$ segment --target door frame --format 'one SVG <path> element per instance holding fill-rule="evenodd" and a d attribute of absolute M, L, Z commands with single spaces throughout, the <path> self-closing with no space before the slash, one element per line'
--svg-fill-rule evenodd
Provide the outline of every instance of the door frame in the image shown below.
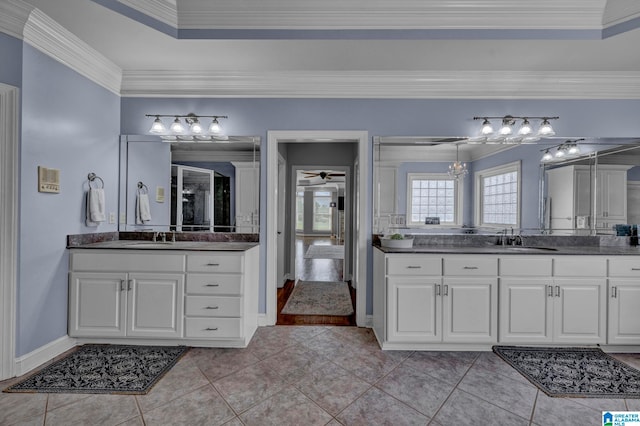
<path fill-rule="evenodd" d="M 308 165 L 291 165 L 291 191 L 292 196 L 290 202 L 289 208 L 291 220 L 289 225 L 290 239 L 289 243 L 292 248 L 296 247 L 296 227 L 295 223 L 296 207 L 296 203 L 297 183 L 295 177 L 298 171 L 311 169 L 332 170 L 343 172 L 345 173 L 345 229 L 352 229 L 347 238 L 345 234 L 345 256 L 343 260 L 343 281 L 347 281 L 351 280 L 351 276 L 347 276 L 346 271 L 351 271 L 351 257 L 346 254 L 351 253 L 353 249 L 351 240 L 353 232 L 353 226 L 347 227 L 346 224 L 347 217 L 352 217 L 352 201 L 353 183 L 351 180 L 351 173 L 350 169 L 354 165 L 344 166 Z M 292 249 L 290 255 L 291 275 L 293 280 L 297 276 L 296 265 L 296 249 Z M 336 226 L 340 226 L 337 222 Z M 332 217 L 332 220 L 336 219 Z"/>
<path fill-rule="evenodd" d="M 19 213 L 19 139 L 18 135 L 19 123 L 19 88 L 0 83 L 0 219 L 0 236 L 0 298 L 0 381 L 14 376 L 15 366 L 16 301 L 17 287 Z"/>
<path fill-rule="evenodd" d="M 356 290 L 356 322 L 358 326 L 367 326 L 366 304 L 367 296 L 367 272 L 368 232 L 370 228 L 367 217 L 369 202 L 369 194 L 367 190 L 369 165 L 369 147 L 367 131 L 267 131 L 267 186 L 266 190 L 267 200 L 278 200 L 278 184 L 277 180 L 278 162 L 278 142 L 295 143 L 357 142 L 358 146 L 358 167 L 356 168 L 358 175 L 353 177 L 357 183 L 353 196 L 354 204 L 354 215 L 357 225 L 353 230 L 352 238 L 354 243 L 352 248 L 355 268 L 352 285 Z M 267 202 L 266 211 L 266 321 L 267 325 L 275 325 L 277 314 L 277 229 L 278 202 Z"/>

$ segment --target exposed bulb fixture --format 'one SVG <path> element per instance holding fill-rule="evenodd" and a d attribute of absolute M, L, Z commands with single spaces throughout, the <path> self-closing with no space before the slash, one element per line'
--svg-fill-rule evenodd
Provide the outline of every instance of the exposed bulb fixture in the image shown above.
<path fill-rule="evenodd" d="M 583 138 L 579 139 L 573 140 L 568 140 L 558 145 L 544 149 L 544 152 L 540 162 L 544 162 L 543 163 L 575 158 L 580 156 L 580 148 L 577 142 L 584 140 Z M 555 152 L 551 152 L 554 150 L 555 148 Z"/>
<path fill-rule="evenodd" d="M 572 156 L 576 156 L 580 154 L 580 150 L 576 142 L 567 145 L 567 154 Z"/>
<path fill-rule="evenodd" d="M 228 137 L 222 135 L 222 130 L 218 120 L 228 118 L 227 116 L 217 115 L 197 115 L 193 113 L 183 115 L 175 115 L 147 114 L 146 117 L 154 117 L 154 120 L 149 131 L 151 133 L 161 135 L 162 139 L 169 142 L 182 141 L 199 141 L 199 142 L 228 140 Z M 201 118 L 211 118 L 213 121 L 206 132 L 201 122 Z M 173 121 L 167 130 L 160 117 L 174 117 Z"/>
<path fill-rule="evenodd" d="M 552 160 L 554 158 L 549 149 L 546 149 L 542 157 L 541 161 L 544 162 L 548 162 Z"/>
<path fill-rule="evenodd" d="M 567 153 L 567 150 L 565 146 L 564 145 L 560 145 L 562 146 L 559 146 L 555 154 L 555 158 L 557 159 L 561 159 L 565 157 Z"/>
<path fill-rule="evenodd" d="M 550 123 L 550 120 L 555 120 L 560 117 L 554 117 L 542 116 L 538 117 L 532 116 L 516 116 L 506 115 L 501 117 L 473 117 L 474 120 L 483 120 L 480 131 L 480 135 L 468 138 L 474 142 L 501 143 L 533 143 L 541 138 L 556 135 Z M 501 126 L 495 133 L 490 121 L 493 119 L 501 119 Z M 537 132 L 534 132 L 534 128 L 532 124 L 532 120 L 540 120 L 541 123 Z M 514 128 L 518 120 L 522 121 L 516 133 L 514 135 Z"/>
<path fill-rule="evenodd" d="M 456 161 L 449 165 L 448 172 L 449 176 L 456 179 L 463 178 L 468 174 L 467 164 L 459 161 L 459 146 L 460 145 L 456 144 Z"/>

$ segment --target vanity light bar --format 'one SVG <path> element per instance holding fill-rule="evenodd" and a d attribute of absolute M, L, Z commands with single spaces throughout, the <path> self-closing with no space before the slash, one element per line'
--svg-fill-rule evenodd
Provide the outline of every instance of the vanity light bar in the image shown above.
<path fill-rule="evenodd" d="M 475 142 L 500 143 L 532 143 L 539 140 L 542 137 L 549 137 L 556 134 L 549 120 L 558 120 L 558 116 L 553 117 L 549 116 L 516 116 L 506 115 L 504 116 L 489 116 L 473 117 L 474 120 L 483 120 L 479 136 L 470 138 L 470 141 Z M 501 125 L 495 133 L 490 120 L 501 119 Z M 537 132 L 534 132 L 530 120 L 540 120 L 541 122 Z M 517 131 L 514 127 L 518 120 L 523 120 Z"/>
<path fill-rule="evenodd" d="M 205 136 L 200 140 L 214 140 L 206 136 L 207 133 L 217 137 L 221 134 L 222 129 L 218 119 L 227 119 L 229 116 L 219 115 L 198 115 L 190 113 L 185 115 L 177 114 L 146 114 L 145 117 L 155 117 L 149 132 L 154 134 L 171 135 L 193 135 L 194 137 Z M 205 132 L 200 120 L 202 118 L 212 118 L 211 122 L 208 127 L 208 132 Z M 162 121 L 160 117 L 173 117 L 174 119 L 168 130 Z M 189 126 L 183 125 L 182 120 Z"/>

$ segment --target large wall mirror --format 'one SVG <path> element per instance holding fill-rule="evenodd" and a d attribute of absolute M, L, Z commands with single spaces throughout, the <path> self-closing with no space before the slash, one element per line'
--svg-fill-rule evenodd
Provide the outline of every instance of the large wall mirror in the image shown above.
<path fill-rule="evenodd" d="M 374 166 L 373 205 L 374 233 L 489 233 L 512 228 L 517 232 L 532 234 L 588 235 L 616 233 L 616 225 L 640 222 L 640 139 L 604 138 L 547 138 L 528 144 L 495 144 L 474 142 L 465 137 L 374 137 Z M 463 173 L 457 176 L 449 173 L 456 163 L 465 165 Z M 542 160 L 548 150 L 551 159 Z"/>
<path fill-rule="evenodd" d="M 123 135 L 121 139 L 120 182 L 120 231 L 152 230 L 157 231 L 259 233 L 259 196 L 260 138 L 256 136 L 229 136 L 225 141 L 205 142 L 181 141 L 164 141 L 154 136 Z"/>

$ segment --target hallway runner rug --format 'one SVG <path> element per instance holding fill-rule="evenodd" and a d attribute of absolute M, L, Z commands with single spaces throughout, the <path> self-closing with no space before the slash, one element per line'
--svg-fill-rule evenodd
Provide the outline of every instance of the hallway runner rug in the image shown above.
<path fill-rule="evenodd" d="M 532 347 L 494 346 L 492 350 L 546 394 L 553 397 L 624 398 L 640 398 L 640 371 L 633 368 L 596 348 L 554 348 Z"/>
<path fill-rule="evenodd" d="M 291 315 L 315 315 L 338 316 L 347 316 L 354 313 L 352 302 L 348 285 L 346 282 L 334 282 L 304 281 L 300 280 L 295 286 L 281 313 Z"/>
<path fill-rule="evenodd" d="M 146 394 L 175 364 L 188 349 L 184 346 L 167 347 L 153 346 L 107 345 L 82 345 L 79 349 L 18 383 L 7 388 L 3 392 L 61 393 L 131 394 Z"/>
<path fill-rule="evenodd" d="M 310 245 L 307 250 L 304 257 L 307 259 L 344 259 L 344 245 Z"/>

